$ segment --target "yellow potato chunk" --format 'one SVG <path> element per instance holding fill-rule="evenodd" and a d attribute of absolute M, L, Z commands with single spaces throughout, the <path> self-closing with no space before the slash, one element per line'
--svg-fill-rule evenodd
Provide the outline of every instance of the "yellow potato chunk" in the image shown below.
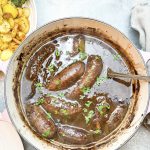
<path fill-rule="evenodd" d="M 29 22 L 29 21 L 26 17 L 22 17 L 18 19 L 19 30 L 25 33 L 28 33 L 30 27 Z"/>
<path fill-rule="evenodd" d="M 23 14 L 23 9 L 21 8 L 17 8 L 18 12 L 18 17 L 21 17 Z"/>
<path fill-rule="evenodd" d="M 9 49 L 13 51 L 15 51 L 18 47 L 19 45 L 14 42 L 11 42 L 9 45 Z"/>
<path fill-rule="evenodd" d="M 0 16 L 4 15 L 3 14 L 2 7 L 0 5 Z"/>
<path fill-rule="evenodd" d="M 30 9 L 28 8 L 23 8 L 23 14 L 27 19 L 30 15 Z"/>
<path fill-rule="evenodd" d="M 7 43 L 12 41 L 12 37 L 11 34 L 7 33 L 9 34 L 0 34 L 0 38 L 2 42 L 7 42 Z"/>
<path fill-rule="evenodd" d="M 15 24 L 14 20 L 12 19 L 14 18 L 10 18 L 7 20 L 10 25 L 11 29 L 14 28 Z"/>
<path fill-rule="evenodd" d="M 0 49 L 3 50 L 7 49 L 8 47 L 8 43 L 6 43 L 0 40 Z"/>
<path fill-rule="evenodd" d="M 9 32 L 11 28 L 9 23 L 5 20 L 4 20 L 2 24 L 0 26 L 0 33 L 8 33 Z"/>
<path fill-rule="evenodd" d="M 2 5 L 2 6 L 7 4 L 7 0 L 0 0 L 0 5 Z"/>
<path fill-rule="evenodd" d="M 0 16 L 0 25 L 4 24 L 3 23 L 3 18 L 4 17 Z"/>
<path fill-rule="evenodd" d="M 10 4 L 6 4 L 3 8 L 3 13 L 9 13 L 14 17 L 12 18 L 16 18 L 18 14 L 18 10 L 17 9 L 14 5 Z"/>
<path fill-rule="evenodd" d="M 0 59 L 3 61 L 8 61 L 6 60 L 10 59 L 13 54 L 13 51 L 12 51 L 8 49 L 4 50 L 3 50 L 0 55 Z"/>
<path fill-rule="evenodd" d="M 16 38 L 21 41 L 23 41 L 25 38 L 25 33 L 19 31 L 17 34 Z"/>

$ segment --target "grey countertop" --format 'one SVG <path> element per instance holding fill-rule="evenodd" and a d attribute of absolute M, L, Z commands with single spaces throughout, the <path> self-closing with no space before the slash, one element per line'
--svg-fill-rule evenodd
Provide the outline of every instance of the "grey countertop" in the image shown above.
<path fill-rule="evenodd" d="M 130 15 L 132 7 L 137 3 L 145 2 L 149 1 L 150 3 L 150 0 L 97 0 L 36 0 L 38 23 L 38 27 L 39 27 L 48 22 L 54 20 L 65 17 L 73 17 L 77 16 L 88 17 L 100 20 L 110 24 L 115 27 L 119 29 L 122 33 L 123 32 L 139 49 L 140 47 L 138 43 L 138 33 L 131 29 L 130 24 Z M 129 142 L 124 145 L 120 150 L 128 150 L 126 149 L 133 150 L 150 150 L 150 132 L 145 129 L 144 127 L 140 127 L 138 131 Z M 3 81 L 0 81 L 0 112 L 1 110 L 2 112 L 5 107 L 3 93 L 4 95 L 4 85 Z M 32 146 L 23 140 L 25 150 L 35 150 Z"/>

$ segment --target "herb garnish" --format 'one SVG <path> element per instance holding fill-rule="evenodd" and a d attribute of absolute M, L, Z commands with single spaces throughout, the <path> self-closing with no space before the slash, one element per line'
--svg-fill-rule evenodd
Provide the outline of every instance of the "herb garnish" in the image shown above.
<path fill-rule="evenodd" d="M 54 81 L 56 85 L 60 85 L 61 84 L 61 80 L 57 79 L 59 80 L 56 80 Z"/>
<path fill-rule="evenodd" d="M 95 134 L 100 134 L 101 132 L 101 130 L 100 129 L 96 129 L 96 130 L 92 132 Z"/>
<path fill-rule="evenodd" d="M 45 100 L 43 99 L 45 98 L 42 98 L 38 99 L 38 100 L 35 104 L 38 106 L 43 104 Z"/>
<path fill-rule="evenodd" d="M 101 115 L 104 115 L 104 111 L 103 111 L 105 107 L 108 111 L 110 109 L 110 105 L 107 103 L 100 103 L 97 107 L 97 108 Z"/>
<path fill-rule="evenodd" d="M 36 88 L 40 91 L 42 90 L 42 83 L 39 82 L 35 84 Z"/>
<path fill-rule="evenodd" d="M 52 72 L 53 74 L 55 66 L 52 64 L 51 63 L 48 67 L 48 72 L 49 70 L 51 74 Z"/>
<path fill-rule="evenodd" d="M 65 109 L 60 109 L 60 112 L 65 115 L 68 115 L 68 111 Z"/>
<path fill-rule="evenodd" d="M 58 97 L 62 98 L 66 96 L 65 95 L 64 93 L 60 93 L 59 92 Z"/>
<path fill-rule="evenodd" d="M 88 56 L 87 53 L 83 52 L 81 52 L 79 53 L 79 57 L 81 60 L 85 60 L 87 57 Z"/>
<path fill-rule="evenodd" d="M 94 115 L 94 111 L 92 110 L 91 109 L 88 113 L 87 117 L 86 115 L 85 118 L 86 124 L 88 124 L 90 120 Z"/>
<path fill-rule="evenodd" d="M 96 81 L 96 85 L 100 85 L 100 84 L 105 82 L 108 78 L 103 76 L 104 77 L 97 77 Z"/>
<path fill-rule="evenodd" d="M 90 106 L 92 103 L 92 101 L 87 101 L 85 104 L 86 107 L 90 107 Z"/>
<path fill-rule="evenodd" d="M 113 56 L 113 60 L 116 61 L 120 59 L 120 55 L 118 54 L 114 54 Z"/>
<path fill-rule="evenodd" d="M 51 133 L 50 129 L 46 130 L 42 135 L 43 137 L 47 138 L 50 134 Z"/>
<path fill-rule="evenodd" d="M 47 117 L 48 119 L 52 119 L 51 113 L 47 113 Z"/>
<path fill-rule="evenodd" d="M 88 112 L 89 111 L 85 108 L 83 108 L 84 113 Z"/>
<path fill-rule="evenodd" d="M 56 57 L 60 57 L 61 53 L 61 50 L 60 52 L 57 48 L 55 51 L 55 55 Z"/>
<path fill-rule="evenodd" d="M 88 87 L 83 87 L 81 90 L 84 95 L 88 94 L 90 92 L 90 88 Z"/>
<path fill-rule="evenodd" d="M 46 96 L 49 97 L 53 95 L 51 93 L 47 93 Z"/>

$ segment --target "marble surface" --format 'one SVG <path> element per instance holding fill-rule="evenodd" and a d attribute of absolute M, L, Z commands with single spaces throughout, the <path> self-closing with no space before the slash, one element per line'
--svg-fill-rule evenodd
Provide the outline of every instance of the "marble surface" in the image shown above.
<path fill-rule="evenodd" d="M 138 33 L 131 29 L 130 24 L 130 13 L 133 6 L 138 3 L 146 2 L 150 2 L 150 0 L 97 0 L 36 0 L 37 11 L 38 19 L 38 24 L 37 26 L 39 27 L 48 22 L 54 20 L 65 17 L 73 17 L 77 16 L 88 17 L 100 20 L 110 24 L 115 27 L 119 29 L 122 32 L 134 43 L 136 47 L 140 48 L 139 44 L 138 43 Z M 127 142 L 120 150 L 138 150 L 136 149 L 143 150 L 150 150 L 150 132 L 145 129 L 144 127 L 140 127 L 140 128 L 136 134 L 132 137 L 132 139 Z M 1 110 L 2 112 L 5 107 L 4 98 L 3 93 L 4 95 L 4 85 L 3 81 L 0 81 L 0 112 Z M 23 140 L 25 150 L 35 150 L 32 146 Z"/>

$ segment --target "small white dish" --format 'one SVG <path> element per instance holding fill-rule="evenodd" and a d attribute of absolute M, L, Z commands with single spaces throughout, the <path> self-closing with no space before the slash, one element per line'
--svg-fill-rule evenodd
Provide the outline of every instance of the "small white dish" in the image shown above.
<path fill-rule="evenodd" d="M 30 23 L 30 29 L 27 35 L 27 36 L 35 30 L 37 25 L 37 14 L 35 2 L 34 0 L 30 0 L 26 2 L 23 6 L 23 7 L 27 7 L 30 8 L 30 15 L 29 19 Z M 10 60 L 6 61 L 1 61 L 0 59 L 0 70 L 4 72 L 5 75 L 6 73 L 7 68 L 9 61 Z"/>

